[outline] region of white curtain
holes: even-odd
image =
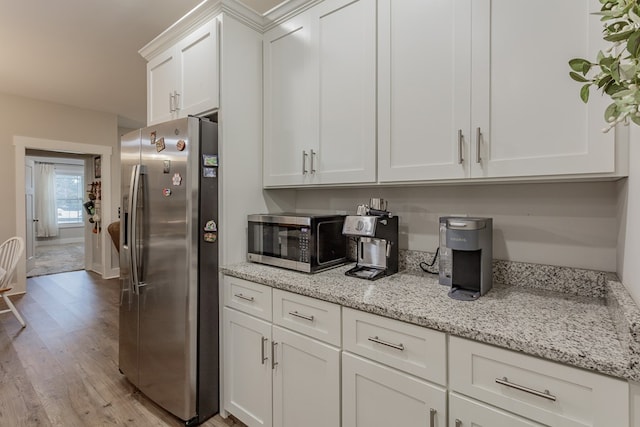
[[[53,164],[39,163],[35,163],[35,208],[36,214],[35,218],[39,221],[36,224],[36,233],[37,237],[52,237],[58,235],[57,215],[55,193],[55,169]]]

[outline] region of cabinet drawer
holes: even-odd
[[[315,338],[339,347],[341,343],[340,325],[341,321],[341,309],[339,305],[316,299],[280,290],[274,288],[273,293],[273,323],[301,333]]]
[[[272,321],[272,288],[267,286],[230,276],[224,276],[224,301],[225,305],[268,321]]]
[[[439,384],[446,384],[446,337],[444,333],[367,313],[347,308],[343,309],[343,349],[361,355]]]
[[[625,381],[507,350],[452,336],[449,343],[450,388],[455,391],[496,406],[546,425],[579,426],[629,426],[628,385]]]

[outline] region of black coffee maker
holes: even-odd
[[[491,289],[493,272],[492,267],[492,218],[446,217],[440,217],[440,247],[439,280],[441,284],[451,286],[449,296],[455,299],[464,300],[474,300],[483,295]]]

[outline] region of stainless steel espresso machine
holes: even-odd
[[[347,236],[356,238],[356,266],[345,273],[346,275],[371,280],[375,280],[396,273],[398,269],[398,218],[386,210],[386,205],[382,199],[371,199],[370,206],[364,205],[358,206],[358,215],[346,216],[342,233]]]

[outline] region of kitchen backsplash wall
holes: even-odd
[[[494,258],[498,259],[609,271],[616,271],[617,217],[617,194],[615,182],[589,183],[490,184],[478,185],[406,186],[399,188],[383,187],[352,189],[301,189],[296,191],[296,211],[319,213],[340,211],[354,215],[357,204],[368,203],[370,197],[380,197],[388,200],[389,210],[400,216],[400,249],[434,252],[438,244],[438,221],[440,216],[464,214],[471,216],[494,217]]]

